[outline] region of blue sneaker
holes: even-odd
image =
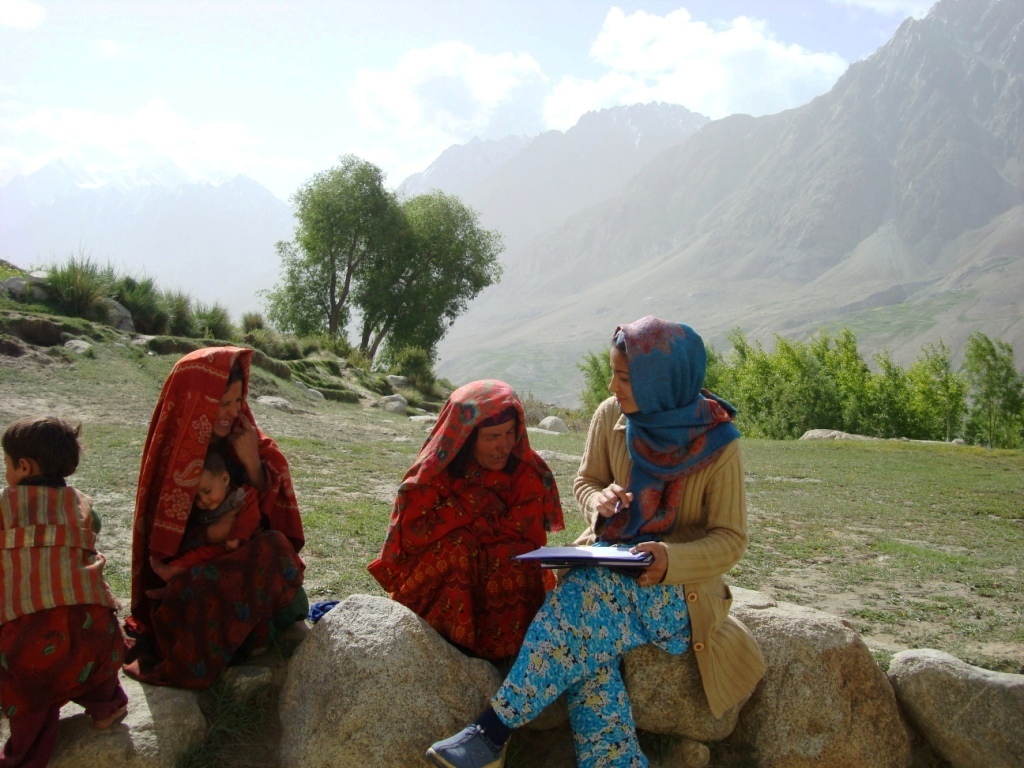
[[[503,768],[506,745],[498,747],[489,740],[480,725],[471,724],[452,737],[435,743],[426,751],[426,756],[433,764],[442,768]]]

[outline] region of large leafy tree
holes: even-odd
[[[972,403],[969,414],[971,431],[992,447],[1012,447],[1020,443],[1021,408],[1024,401],[1024,385],[1021,374],[1015,368],[1013,346],[999,339],[993,340],[982,333],[976,332],[970,335],[965,346],[963,370],[969,385]]]
[[[820,332],[810,342],[810,351],[821,363],[838,399],[838,417],[833,423],[834,428],[853,433],[866,431],[869,411],[868,396],[871,373],[859,351],[854,333],[844,327],[833,340],[826,332]]]
[[[359,309],[362,323],[360,347],[373,359],[384,341],[392,355],[409,346],[422,349],[433,355],[437,345],[454,321],[483,289],[497,281],[502,271],[497,258],[503,248],[499,233],[481,227],[476,213],[455,196],[436,191],[412,198],[401,205],[403,220],[391,247],[378,250],[361,268],[352,299]]]
[[[350,297],[356,277],[365,271],[367,263],[394,249],[401,230],[401,213],[394,195],[384,187],[384,174],[377,166],[348,154],[336,166],[315,175],[300,187],[293,197],[297,222],[294,243],[280,242],[277,247],[282,263],[281,282],[266,294],[269,319],[281,329],[298,333],[321,332],[336,336],[343,332],[347,322]]]
[[[922,347],[921,354],[908,370],[907,375],[910,384],[912,404],[927,439],[937,439],[949,441],[960,434],[966,410],[967,381],[952,368],[950,351],[940,339],[938,344],[928,344]]]

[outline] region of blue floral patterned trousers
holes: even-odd
[[[490,703],[501,720],[512,729],[523,726],[566,691],[578,765],[582,768],[646,768],[648,762],[638,746],[631,707],[620,672],[620,662],[625,652],[644,644],[654,644],[671,653],[682,654],[690,647],[690,622],[683,587],[662,585],[640,587],[633,578],[603,568],[574,568],[549,595],[530,626],[513,668]]]

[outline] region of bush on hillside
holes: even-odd
[[[109,294],[111,272],[109,268],[104,269],[85,255],[71,256],[62,264],[55,264],[48,268],[47,284],[51,298],[63,312],[70,316],[88,319],[101,319],[104,314],[101,303]]]
[[[113,281],[111,296],[131,313],[136,332],[151,335],[160,335],[168,333],[169,327],[170,315],[162,297],[152,278],[146,277],[138,279],[128,275]]]
[[[231,320],[229,311],[222,305],[217,302],[208,305],[202,302],[196,302],[194,311],[195,323],[198,337],[208,339],[231,340],[236,334],[236,330]]]
[[[580,393],[581,409],[584,418],[589,419],[600,405],[610,394],[608,388],[611,377],[611,366],[608,352],[598,353],[589,350],[585,356],[582,363],[577,364],[578,369],[583,373],[584,381],[584,387]]]
[[[196,337],[196,325],[193,310],[193,303],[191,295],[181,290],[168,290],[163,293],[163,300],[169,316],[168,325],[168,333],[173,336],[184,337]]]
[[[280,334],[270,329],[255,329],[245,334],[244,341],[269,356],[281,360],[300,360],[303,356],[302,351],[298,341],[294,336]]]
[[[424,393],[430,393],[436,377],[432,367],[432,361],[428,352],[418,347],[405,347],[394,354],[394,358],[390,372],[398,375],[405,376],[416,389]]]
[[[241,324],[243,333],[250,333],[254,331],[266,329],[266,321],[262,314],[258,312],[251,311],[243,314],[241,318]]]
[[[300,348],[301,355],[303,358],[320,352],[322,348],[320,341],[317,337],[311,337],[307,336],[296,340]]]

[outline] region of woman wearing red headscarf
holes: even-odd
[[[510,386],[494,379],[465,384],[451,395],[416,460],[399,487],[382,553],[368,569],[392,597],[420,615],[444,637],[475,656],[497,661],[517,654],[527,628],[554,579],[535,564],[520,563],[511,558],[546,544],[547,532],[563,529],[562,511],[553,474],[540,456],[530,448],[522,405]]]
[[[181,358],[167,378],[152,418],[142,460],[136,501],[132,557],[132,607],[125,627],[136,640],[125,669],[128,674],[147,683],[195,689],[208,688],[239,649],[255,648],[305,615],[308,608],[302,585],[304,566],[298,555],[304,541],[302,525],[286,459],[274,442],[258,429],[246,400],[252,350],[231,347],[200,349]],[[206,528],[189,519],[207,451],[223,453],[233,484],[255,487],[259,498],[260,530],[237,549],[174,577],[166,585],[153,571],[152,560],[166,561],[205,543]],[[149,598],[146,591],[159,590],[160,600]]]

